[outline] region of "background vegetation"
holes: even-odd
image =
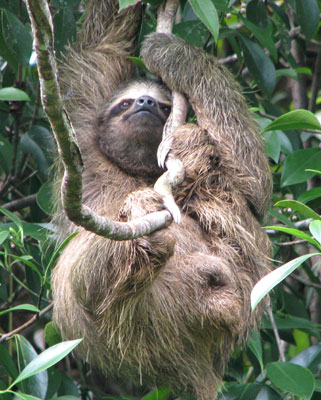
[[[321,0],[250,0],[242,2],[231,0],[182,0],[174,33],[215,55],[232,70],[242,85],[262,132],[274,177],[274,196],[267,228],[274,246],[274,268],[286,264],[264,284],[268,288],[281,281],[272,294],[273,318],[265,317],[260,333],[253,333],[248,347],[236,352],[227,372],[220,399],[266,400],[289,399],[321,399],[321,281],[321,217],[321,127],[316,117],[321,118],[321,39],[320,20]],[[48,123],[40,103],[38,76],[32,55],[32,35],[24,0],[0,0],[0,70],[0,201],[1,207],[0,241],[0,398],[6,400],[17,398],[31,400],[35,398],[72,400],[103,397],[100,379],[93,382],[91,371],[70,355],[60,361],[78,343],[62,342],[50,322],[50,274],[58,252],[51,238],[55,235],[49,223],[52,209],[50,182],[55,148]],[[50,7],[54,17],[56,55],[60,58],[65,45],[74,39],[86,4],[80,0],[51,0]],[[128,382],[110,382],[104,382],[104,391],[112,398],[166,399],[171,396],[166,388],[150,392],[144,388],[135,388]],[[155,8],[147,7],[142,23],[141,36],[155,29]],[[121,6],[136,2],[123,0]],[[287,279],[283,279],[289,272],[293,272]]]

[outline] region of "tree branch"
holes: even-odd
[[[51,303],[46,307],[38,314],[39,313],[36,314],[25,323],[17,328],[11,331],[6,334],[3,334],[0,339],[0,343],[5,341],[7,340],[15,334],[19,333],[28,327],[32,325],[41,317],[51,310],[53,307],[53,303]]]
[[[82,175],[83,165],[76,137],[64,107],[57,79],[58,74],[56,61],[54,56],[53,29],[52,17],[46,0],[27,0],[28,11],[32,26],[40,83],[42,104],[50,122],[57,144],[59,153],[64,165],[65,171],[62,187],[62,198],[65,211],[68,217],[73,223],[99,235],[117,240],[133,239],[150,233],[166,226],[171,222],[172,218],[169,212],[165,210],[157,213],[150,214],[137,220],[128,223],[120,222],[115,222],[97,215],[88,207],[82,204]]]

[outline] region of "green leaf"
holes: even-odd
[[[276,163],[280,162],[279,161],[280,154],[281,150],[281,145],[277,131],[273,131],[271,132],[266,132],[263,137],[266,147],[266,152],[269,157]]]
[[[26,265],[34,271],[36,272],[40,279],[40,280],[42,279],[42,275],[35,264],[29,261],[28,257],[24,256],[17,256],[14,254],[10,254],[11,257],[15,259],[20,261]],[[4,252],[0,251],[0,254],[4,255]]]
[[[168,398],[170,394],[170,390],[166,388],[160,388],[155,390],[143,397],[142,398],[141,400],[164,400]]]
[[[53,321],[50,321],[46,324],[44,333],[45,341],[49,346],[52,346],[61,342],[62,340],[61,335]]]
[[[237,384],[233,383],[233,384],[229,385],[227,392],[223,392],[222,400],[243,400],[256,399],[256,397],[262,386],[256,383]]]
[[[267,376],[275,386],[284,391],[289,392],[304,399],[310,399],[314,390],[315,384],[314,378],[311,372],[307,369],[297,365],[287,362],[274,362],[267,365]]]
[[[138,4],[138,3],[142,1],[140,0],[119,0],[119,12],[128,7],[131,6]]]
[[[13,379],[15,379],[17,377],[18,373],[18,371],[15,364],[12,359],[10,354],[6,348],[1,343],[0,346],[0,365],[2,365],[6,371],[9,376]]]
[[[316,187],[303,193],[299,196],[298,201],[302,202],[303,203],[307,203],[317,198],[321,197],[321,187]]]
[[[317,373],[319,371],[319,367],[321,360],[321,343],[318,343],[306,349],[290,360],[290,362],[303,367],[308,368],[313,372]]]
[[[313,172],[313,173],[321,176],[321,171],[319,170],[310,169],[306,169],[307,172]]]
[[[263,355],[261,339],[259,334],[257,331],[253,330],[251,333],[250,338],[248,345],[249,348],[255,356],[260,364],[261,371],[262,373],[264,369],[263,362]]]
[[[2,18],[2,23],[3,33],[6,44],[8,48],[15,57],[20,63],[24,65],[28,65],[32,49],[32,38],[30,32],[18,18],[12,13],[4,9],[1,14]]]
[[[46,395],[47,391],[48,383],[48,376],[47,371],[41,371],[36,374],[21,382],[22,388],[22,392],[44,399]],[[16,335],[15,337],[17,345],[17,349],[19,353],[18,361],[19,365],[19,370],[23,369],[27,365],[38,357],[37,353],[29,341],[25,337],[20,335]]]
[[[58,362],[73,350],[82,340],[82,339],[75,340],[63,342],[51,347],[44,351],[40,354],[24,368],[10,387],[12,387],[18,383],[44,370],[49,368]]]
[[[53,192],[53,182],[51,181],[47,181],[42,185],[37,194],[37,203],[40,208],[45,212],[50,215],[54,214],[55,207],[54,209]]]
[[[264,385],[262,389],[260,391],[255,399],[256,400],[282,400],[285,398],[282,396],[272,388],[270,387],[272,386]]]
[[[10,391],[10,393],[14,393],[16,397],[17,397],[22,400],[42,400],[38,397],[37,397],[23,393],[16,392]]]
[[[12,144],[8,141],[8,139],[2,136],[0,136],[0,167],[4,170],[7,175],[10,173],[11,167],[11,162],[13,154],[13,148]]]
[[[311,253],[299,257],[293,260],[274,270],[262,278],[254,287],[251,293],[251,306],[253,311],[261,300],[262,300],[265,295],[269,293],[272,289],[289,275],[304,262],[308,259],[312,257],[317,255],[321,255],[321,253]]]
[[[272,37],[259,27],[242,16],[240,16],[241,21],[243,22],[245,26],[249,29],[265,48],[269,50],[275,62],[276,61],[277,61],[278,56],[277,54],[277,50],[273,41]]]
[[[316,379],[315,381],[316,385],[315,387],[315,391],[321,393],[321,379]]]
[[[127,57],[127,58],[134,63],[140,67],[146,69],[146,67],[142,59],[138,57],[130,56]]]
[[[310,236],[304,232],[293,228],[289,228],[281,226],[266,226],[265,229],[271,229],[283,232],[288,234],[302,239],[305,240],[314,245],[317,247],[319,247],[319,245],[317,241]]]
[[[309,179],[315,175],[315,173],[306,171],[308,168],[317,169],[321,168],[321,149],[317,148],[308,148],[306,149],[298,150],[291,154],[286,158],[282,172],[281,179],[281,186],[283,187],[294,184],[298,183],[305,182]]]
[[[174,25],[173,30],[173,34],[177,35],[193,45],[201,47],[208,38],[208,30],[200,20],[182,22]]]
[[[305,36],[308,40],[312,38],[318,26],[320,18],[319,16],[320,14],[318,4],[316,0],[295,0],[296,11],[296,15],[299,25],[300,25]]]
[[[267,96],[271,97],[275,86],[276,80],[275,68],[272,62],[262,49],[258,44],[250,40],[243,35],[239,33],[240,43],[242,48],[245,61],[248,68],[250,72],[260,88],[267,94]]]
[[[312,235],[320,244],[321,246],[321,221],[319,220],[315,220],[317,221],[312,221],[310,224],[309,229]]]
[[[313,333],[314,330],[315,335],[318,339],[320,336],[320,326],[312,322],[308,319],[306,319],[289,315],[283,316],[274,315],[275,322],[278,330],[282,330],[287,331],[295,329],[309,330]],[[262,326],[263,329],[273,329],[271,323],[270,319],[265,318],[263,321]]]
[[[41,311],[38,308],[30,304],[24,304],[16,306],[15,306],[5,310],[1,312],[0,311],[0,315],[6,314],[6,313],[18,310],[25,310],[39,313]]]
[[[30,101],[30,99],[27,93],[22,90],[12,87],[8,87],[0,89],[0,100],[5,101]]]
[[[14,222],[17,227],[20,228],[22,227],[22,223],[18,217],[13,213],[1,207],[0,208],[0,213],[2,213]]]
[[[2,231],[4,232],[0,232],[0,245],[1,245],[6,241],[10,234],[8,231]]]
[[[211,0],[189,0],[190,3],[194,11],[200,19],[213,35],[215,42],[219,41],[218,40],[219,30],[219,21],[217,12],[215,6]]]
[[[320,124],[318,120],[312,112],[305,110],[299,109],[301,110],[296,110],[286,113],[279,117],[268,125],[268,126],[263,129],[262,133],[272,130],[285,130],[306,129],[321,130]]]
[[[321,220],[321,217],[314,211],[309,207],[302,203],[296,200],[281,200],[274,204],[276,206],[283,208],[292,208],[292,209],[297,211],[305,217],[307,218],[311,218],[319,220]]]

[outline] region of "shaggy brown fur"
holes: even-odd
[[[146,39],[142,52],[145,63],[151,71],[162,78],[169,88],[186,94],[196,114],[198,125],[186,124],[173,133],[173,152],[186,166],[186,179],[176,191],[175,198],[183,212],[182,223],[132,241],[115,242],[82,230],[66,247],[53,273],[54,318],[65,339],[84,337],[80,352],[84,358],[107,374],[145,383],[169,386],[174,394],[192,393],[202,400],[214,399],[228,360],[236,345],[244,342],[262,315],[262,304],[254,314],[250,310],[250,292],[254,285],[269,269],[268,257],[270,253],[269,242],[256,219],[265,217],[271,190],[271,177],[261,141],[240,89],[231,75],[210,56],[171,35],[153,34]],[[63,85],[68,98],[67,107],[76,130],[84,161],[84,202],[101,215],[127,221],[162,208],[162,200],[150,187],[154,180],[149,176],[135,176],[120,169],[106,157],[99,147],[97,122],[116,87],[132,75],[132,67],[126,56],[132,53],[139,22],[139,6],[115,17],[116,0],[93,0],[76,50],[71,50],[64,68]],[[65,219],[61,211],[56,219],[62,237],[78,229]]]

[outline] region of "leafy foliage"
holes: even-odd
[[[221,63],[227,64],[240,82],[262,132],[274,177],[274,201],[266,227],[274,247],[275,270],[258,284],[252,295],[253,305],[270,291],[274,318],[265,317],[259,334],[253,331],[247,349],[240,349],[230,364],[220,398],[225,400],[240,399],[253,400],[272,399],[321,399],[321,345],[320,341],[321,267],[320,263],[321,239],[321,126],[320,61],[321,57],[320,24],[321,0],[246,0],[180,0],[180,14],[173,32],[218,57]],[[52,325],[47,311],[51,302],[50,272],[61,249],[56,249],[49,237],[55,235],[49,222],[52,206],[50,183],[54,149],[50,128],[40,103],[38,78],[32,50],[32,36],[24,0],[0,0],[0,128],[0,199],[1,203],[0,244],[0,390],[1,399],[69,399],[102,398],[99,382],[93,383],[88,370],[70,356],[60,361],[77,343],[63,342]],[[56,53],[59,58],[67,43],[73,40],[83,11],[81,0],[52,0],[50,4],[55,26]],[[163,387],[148,393],[143,389],[134,388],[127,382],[106,382],[104,389],[111,398],[141,398],[145,400],[170,398],[169,391]],[[155,30],[155,8],[162,0],[153,0],[146,9],[141,30],[145,34]],[[121,0],[120,8],[135,4],[137,0]],[[59,368],[53,365],[59,361]]]

